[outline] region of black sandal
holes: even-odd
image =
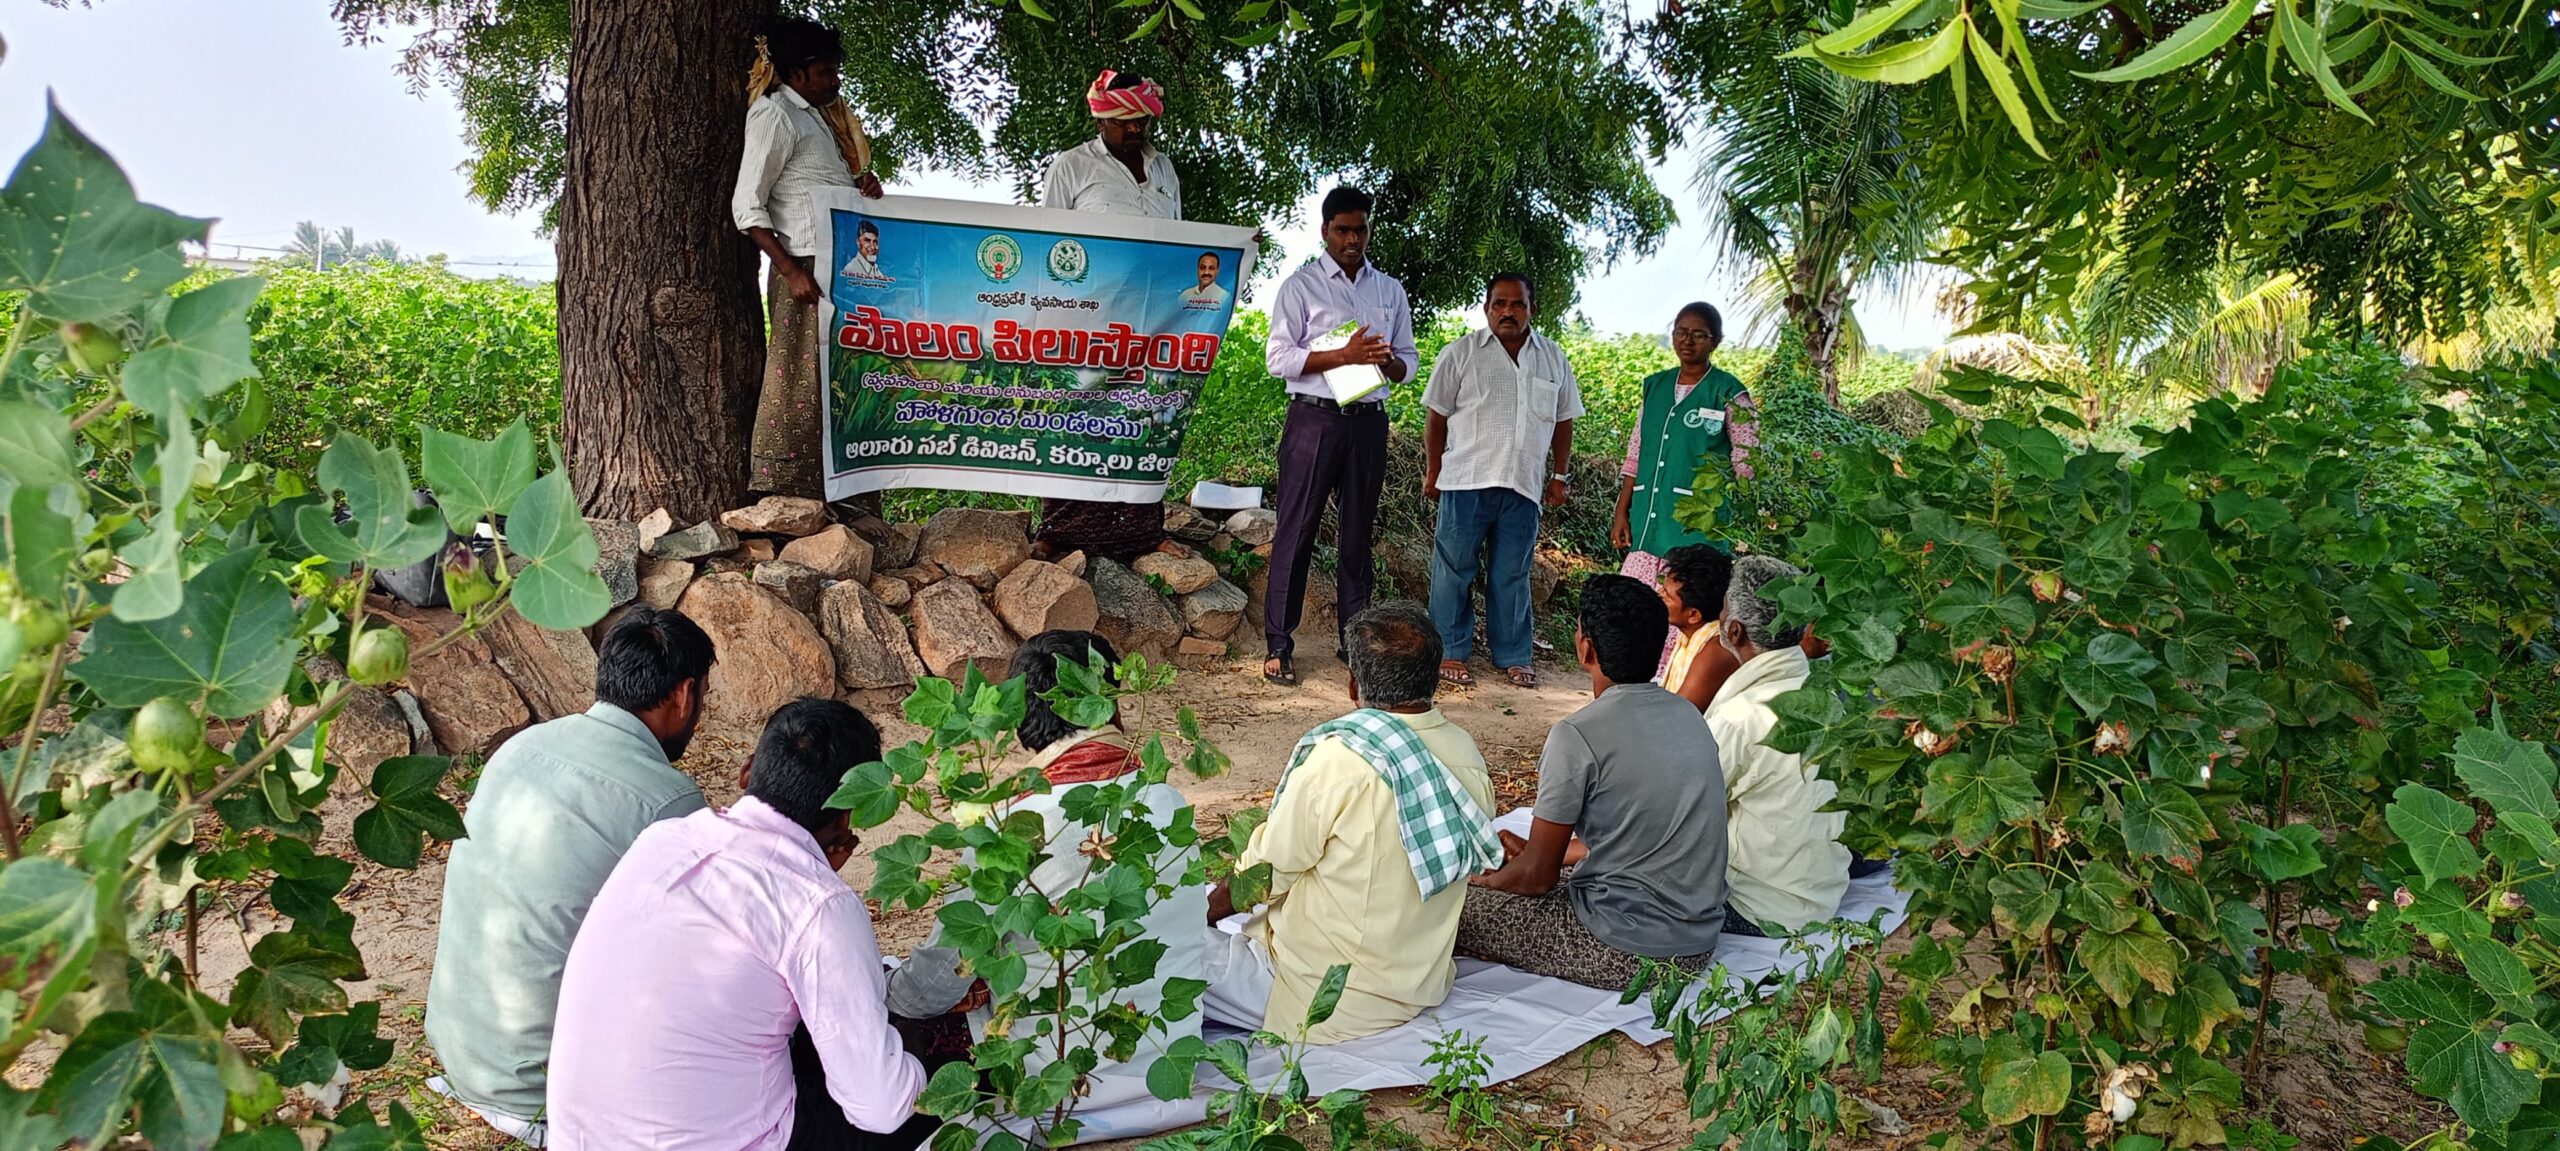
[[[1266,682],[1276,686],[1293,687],[1300,685],[1299,678],[1295,672],[1292,658],[1287,656],[1269,657],[1264,662],[1264,670],[1262,675]],[[1274,671],[1269,668],[1276,662],[1280,670]]]

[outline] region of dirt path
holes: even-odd
[[[1686,1144],[1693,1129],[1679,1067],[1666,1044],[1646,1049],[1613,1034],[1497,1090],[1503,1132],[1459,1134],[1414,1089],[1376,1093],[1372,1114],[1431,1144],[1516,1150],[1531,1146],[1666,1151]],[[438,1148],[501,1148],[511,1144],[422,1086],[437,1069],[422,1035],[423,1008],[433,956],[446,849],[434,846],[415,872],[392,871],[361,863],[342,902],[354,915],[370,978],[351,987],[353,998],[385,1000],[383,1031],[398,1043],[392,1065],[360,1078],[356,1091],[377,1109],[395,1099],[408,1103]],[[1234,767],[1217,780],[1176,779],[1207,823],[1266,801],[1289,752],[1304,731],[1350,707],[1344,670],[1328,657],[1301,660],[1305,683],[1293,690],[1267,685],[1248,660],[1185,674],[1157,706],[1191,706]],[[2309,1147],[2347,1146],[2355,1136],[2378,1130],[2408,1137],[2441,1121],[2435,1108],[2400,1085],[2396,1070],[2364,1053],[2352,1029],[2331,1019],[2305,986],[2284,996],[2294,1009],[2268,1077],[2277,1097],[2263,1107]],[[1540,689],[1519,690],[1479,671],[1479,686],[1443,694],[1443,711],[1475,737],[1491,768],[1501,808],[1524,804],[1534,792],[1536,756],[1552,723],[1589,701],[1587,678],[1548,659]],[[1933,1068],[1892,1066],[1881,1084],[1841,1086],[1890,1107],[1910,1126],[1869,1130],[1834,1142],[1842,1148],[1908,1148],[1935,1132],[1956,1130],[1968,1144],[1983,1136],[1964,1132],[1947,1076]],[[202,964],[208,989],[223,995],[243,961],[247,942],[280,925],[263,903],[218,908],[204,920]],[[750,746],[738,733],[705,732],[682,764],[716,804],[737,798],[736,767]],[[931,911],[898,910],[879,921],[884,950],[900,954],[921,942],[932,926]],[[852,701],[879,722],[892,746],[921,734],[900,718],[898,693],[868,693]],[[340,854],[353,857],[343,838],[357,803],[350,797],[324,812]],[[865,837],[874,845],[924,827],[920,817],[906,813]],[[869,857],[860,854],[843,874],[858,888],[870,881]],[[1901,993],[1897,977],[1886,995],[1887,1008]]]

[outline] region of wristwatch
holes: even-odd
[[[1551,472],[1548,478],[1553,482],[1564,483],[1569,483],[1570,479],[1570,473],[1566,472]]]

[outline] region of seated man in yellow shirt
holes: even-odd
[[[1503,861],[1488,815],[1493,799],[1486,765],[1473,740],[1432,705],[1443,645],[1427,611],[1417,603],[1395,601],[1363,611],[1346,630],[1353,696],[1362,709],[1319,727],[1302,740],[1275,793],[1270,815],[1235,862],[1240,869],[1270,864],[1270,906],[1234,935],[1214,926],[1236,910],[1226,883],[1211,895],[1205,1010],[1212,1019],[1322,1045],[1357,1039],[1397,1026],[1443,1001],[1454,979],[1453,947],[1469,877]],[[1331,1017],[1305,1028],[1307,1008],[1330,967],[1349,965],[1348,982]]]

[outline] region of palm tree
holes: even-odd
[[[1837,404],[1839,377],[1860,348],[1854,304],[1860,290],[1895,290],[1931,251],[1939,230],[1935,213],[1920,197],[1902,134],[1901,96],[1895,88],[1847,79],[1811,60],[1783,58],[1799,38],[1762,13],[1726,12],[1722,6],[1696,5],[1668,12],[1663,22],[1665,73],[1708,141],[1698,183],[1712,229],[1725,243],[1728,259],[1751,265],[1750,290],[1764,309],[1801,331],[1810,365],[1829,399]]]
[[[360,242],[353,227],[342,227],[334,231],[325,230],[315,222],[306,220],[297,224],[292,238],[284,247],[283,261],[319,269],[378,260],[394,264],[406,261],[397,242],[386,240]]]

